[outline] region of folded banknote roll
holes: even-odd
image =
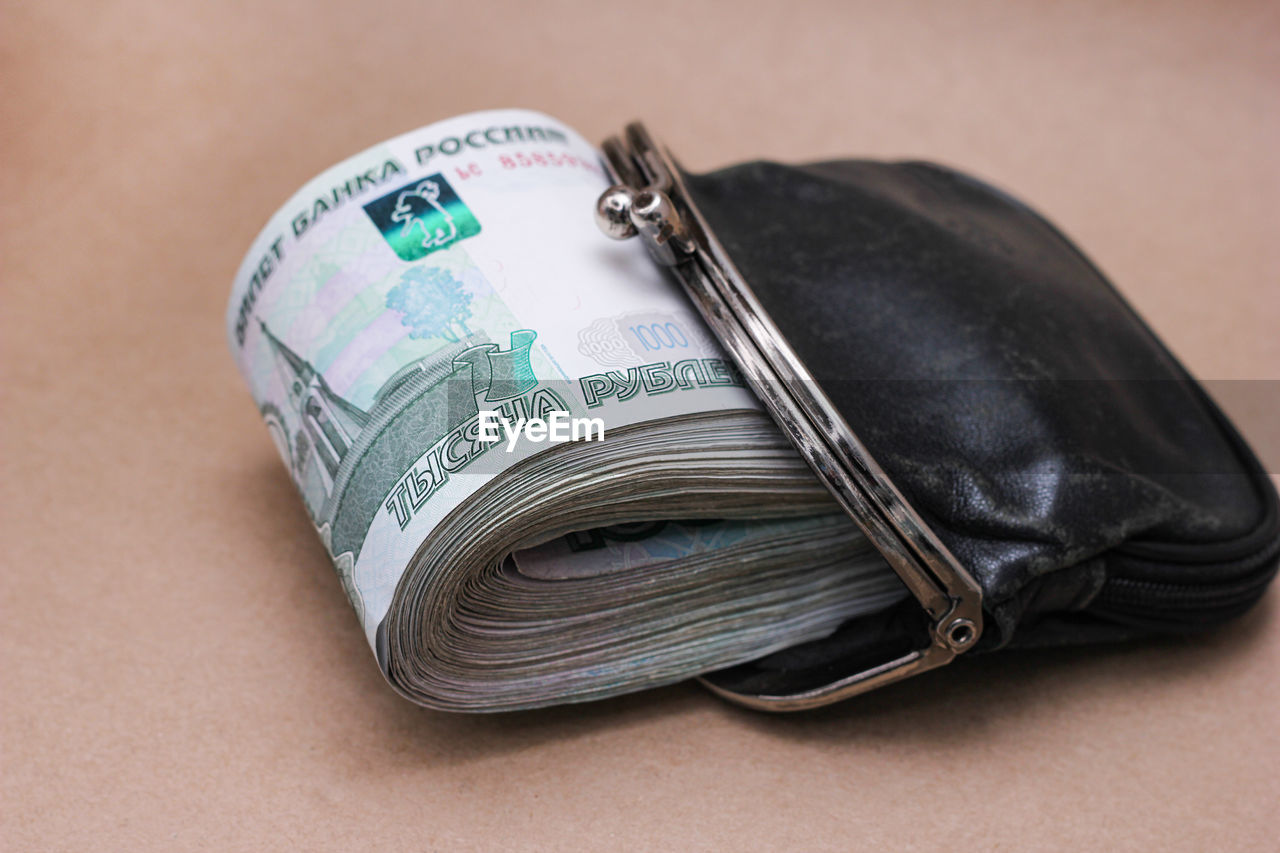
[[[306,185],[267,223],[238,270],[227,315],[230,348],[391,686],[416,703],[447,710],[492,711],[594,699],[685,679],[829,634],[853,616],[884,610],[907,595],[903,586],[775,427],[676,286],[662,277],[638,244],[611,242],[593,224],[594,201],[609,183],[593,147],[559,121],[533,111],[505,110],[464,115],[397,137],[337,165]]]

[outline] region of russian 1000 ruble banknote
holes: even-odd
[[[237,274],[226,318],[231,350],[390,683],[417,702],[444,708],[488,710],[588,699],[682,678],[831,631],[842,619],[901,597],[901,588],[782,439],[685,299],[636,245],[607,241],[592,222],[595,199],[608,183],[595,150],[574,131],[544,114],[508,109],[461,116],[386,141],[328,170],[296,193],[264,227]]]

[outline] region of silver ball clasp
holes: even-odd
[[[619,240],[626,239],[636,235],[639,231],[632,219],[632,210],[636,194],[632,188],[624,185],[615,185],[606,190],[598,199],[596,207],[596,222],[601,231],[611,238]]]

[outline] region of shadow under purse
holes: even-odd
[[[924,162],[837,161],[798,167],[756,161],[703,175],[688,174],[636,124],[603,146],[615,186],[602,195],[596,215],[611,237],[641,236],[655,261],[671,270],[785,433],[915,596],[891,611],[847,622],[833,635],[704,677],[704,684],[733,701],[769,711],[820,706],[938,666],[970,651],[1112,640],[1213,627],[1242,614],[1261,597],[1280,559],[1280,516],[1273,484],[1231,423],[1092,263],[1050,223],[1016,199],[956,171]]]

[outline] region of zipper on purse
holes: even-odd
[[[1245,562],[1244,571],[1223,580],[1209,583],[1182,583],[1125,577],[1122,570],[1109,576],[1087,610],[1096,615],[1159,630],[1179,631],[1212,627],[1242,614],[1258,601],[1277,572],[1276,558],[1280,553],[1280,540]],[[1171,575],[1184,566],[1166,564]],[[1147,570],[1159,567],[1143,560]]]

